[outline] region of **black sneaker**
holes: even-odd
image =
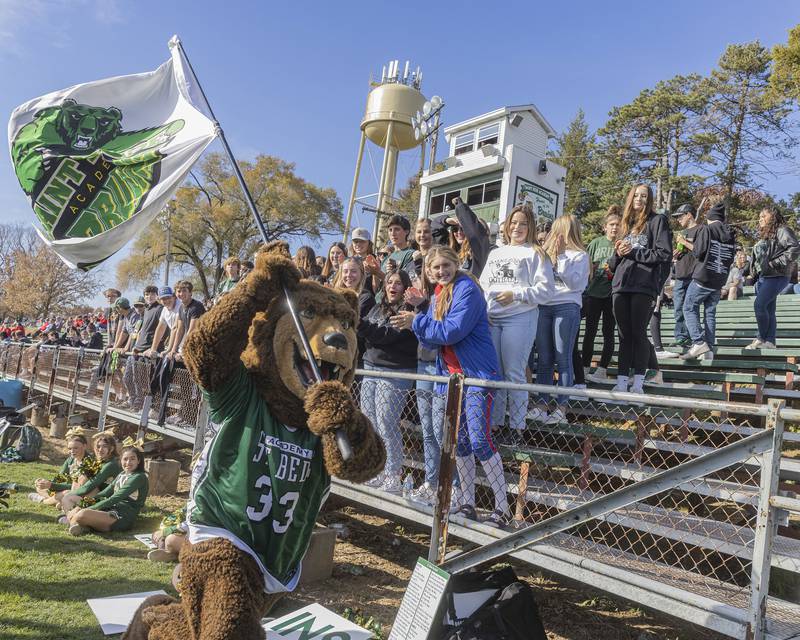
[[[483,524],[500,529],[505,529],[509,523],[509,517],[502,510],[496,509],[483,521]]]
[[[478,519],[476,511],[473,505],[463,505],[454,512],[453,515],[463,516],[464,518],[477,521]]]

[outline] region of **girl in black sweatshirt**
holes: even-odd
[[[647,325],[656,299],[659,295],[665,269],[669,269],[672,253],[672,238],[667,218],[653,212],[653,193],[649,185],[639,184],[631,189],[626,199],[619,237],[615,244],[615,253],[608,262],[609,268],[613,273],[612,288],[613,308],[620,340],[617,384],[612,391],[627,392],[630,368],[634,369],[633,393],[643,393],[643,384],[651,349],[647,336]]]
[[[365,340],[364,369],[375,371],[392,371],[412,374],[417,372],[417,351],[418,343],[415,333],[409,329],[396,329],[390,323],[390,318],[402,310],[410,309],[404,302],[405,291],[412,285],[407,271],[397,269],[385,278],[382,298],[359,324],[357,335]],[[399,424],[401,415],[406,403],[406,393],[413,387],[413,379],[382,378],[364,375],[360,395],[361,409],[378,431],[384,442],[387,453],[387,461],[384,471],[368,485],[393,493],[401,493],[400,475],[403,458],[403,443]]]

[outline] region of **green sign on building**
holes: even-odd
[[[552,221],[555,217],[557,212],[559,194],[518,176],[516,180],[514,202],[514,206],[529,203],[531,204],[538,220],[545,219]]]

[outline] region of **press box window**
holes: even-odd
[[[478,148],[488,145],[497,143],[499,139],[499,123],[481,128],[478,132]]]
[[[474,150],[474,144],[475,132],[471,131],[467,133],[459,134],[455,139],[455,144],[454,155],[458,155],[470,152]]]
[[[431,197],[430,204],[429,215],[441,213],[448,209],[453,209],[452,200],[457,197],[461,196],[460,190],[456,190],[447,193],[434,196]]]
[[[474,186],[469,188],[467,194],[467,204],[471,206],[489,203],[499,200],[500,196],[501,180]]]
[[[484,185],[484,189],[483,202],[486,203],[497,201],[500,199],[501,189],[501,181],[494,181],[496,182],[491,182]]]

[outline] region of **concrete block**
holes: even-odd
[[[147,471],[149,479],[149,495],[173,495],[177,493],[177,487],[180,468],[180,462],[175,460],[163,460],[147,459],[145,462],[145,470]]]
[[[336,534],[335,530],[317,524],[312,534],[310,545],[302,563],[302,571],[299,585],[307,584],[329,578],[332,574],[335,543],[336,543]]]
[[[67,426],[67,417],[52,417],[50,423],[50,437],[59,438],[63,438],[66,432]]]

